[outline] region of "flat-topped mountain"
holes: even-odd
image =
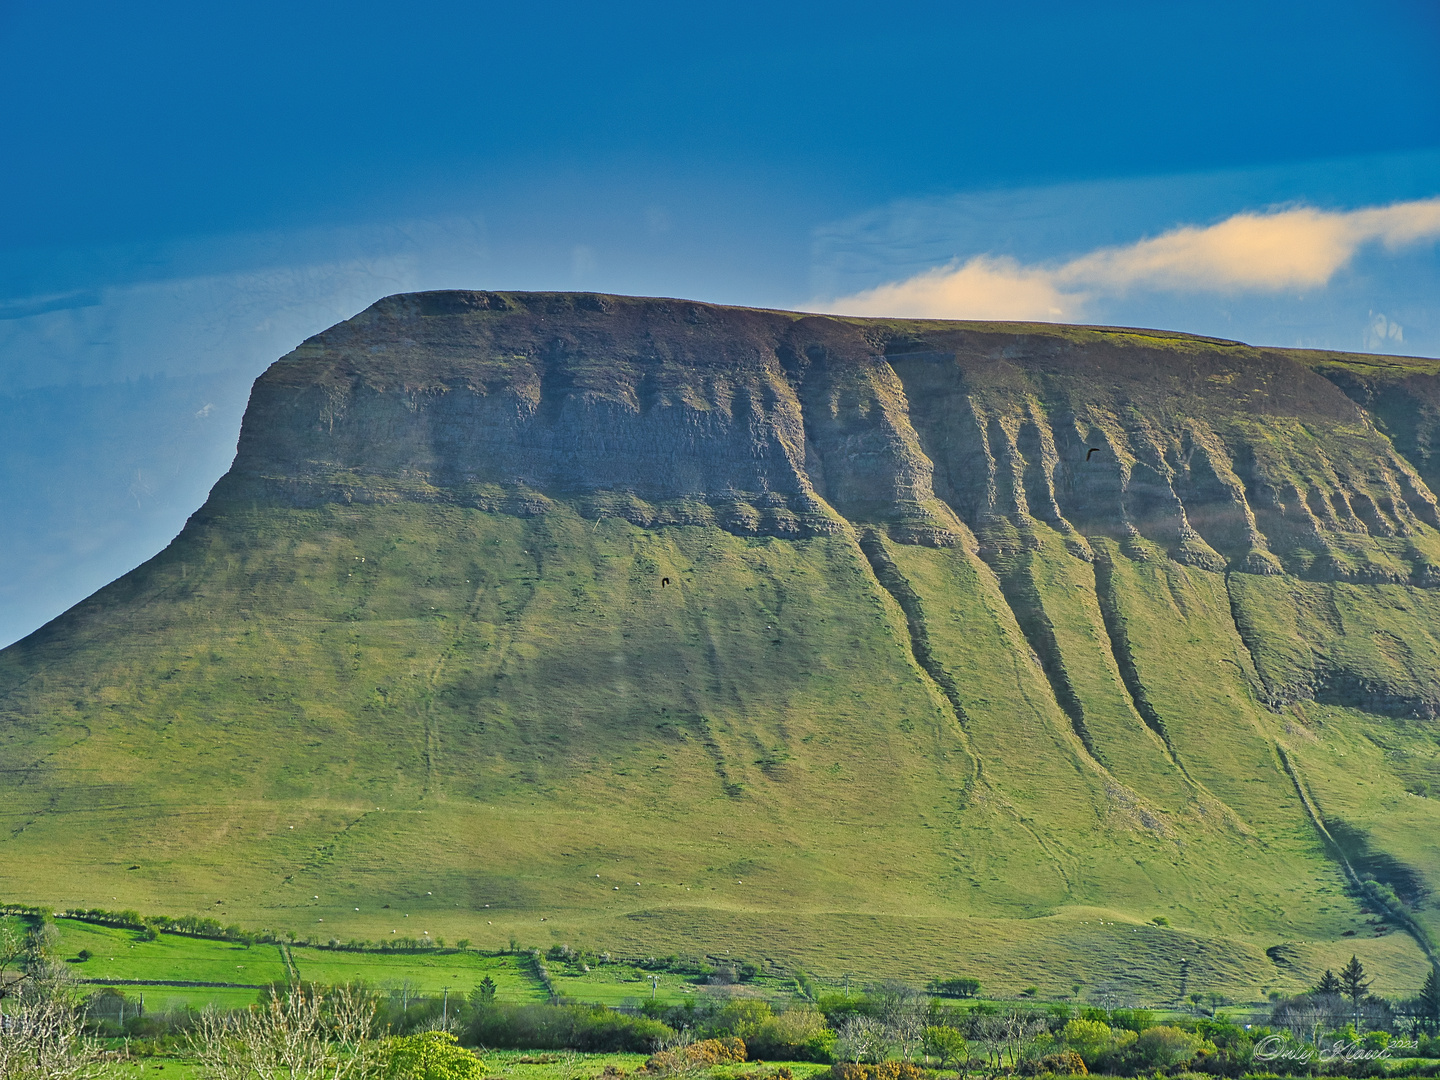
[[[724,952],[825,973],[975,974],[997,988],[1128,985],[1148,999],[1297,986],[1355,952],[1397,987],[1415,985],[1440,926],[1440,722],[1440,461],[1431,450],[1440,414],[1440,362],[1273,349],[1159,331],[831,317],[599,295],[452,292],[391,297],[301,345],[256,381],[233,467],[169,549],[0,656],[0,885],[11,900],[172,912],[221,908],[247,924],[342,940],[428,931],[485,945],[581,943],[618,951]]]

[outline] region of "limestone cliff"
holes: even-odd
[[[449,292],[391,297],[301,345],[257,381],[233,469],[219,494],[295,501],[430,499],[539,510],[550,497],[579,497],[587,507],[645,522],[714,520],[737,532],[791,535],[834,530],[840,519],[884,523],[901,536],[943,545],[1006,522],[1047,521],[1073,537],[1080,551],[1086,534],[1149,538],[1182,561],[1218,568],[1341,580],[1440,583],[1439,556],[1417,526],[1440,526],[1434,494],[1360,406],[1320,371],[1329,355],[1252,348],[1238,343],[1151,331],[847,319],[596,295]],[[1429,469],[1428,440],[1418,452]]]

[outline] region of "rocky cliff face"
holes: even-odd
[[[1209,571],[1340,583],[1440,586],[1440,511],[1428,485],[1438,376],[1330,354],[1255,348],[1234,342],[1153,331],[849,319],[608,296],[450,292],[391,297],[303,344],[257,381],[232,470],[211,505],[250,500],[296,505],[417,499],[536,515],[563,498],[593,519],[614,514],[641,525],[715,524],[737,534],[800,537],[875,525],[896,542],[971,547],[1003,574],[1039,522],[1060,533],[1074,556],[1092,561],[1095,537],[1114,538],[1135,558],[1163,557]],[[1403,687],[1374,688],[1318,645],[1315,657],[1273,672],[1262,662],[1263,695],[1278,702],[1330,692],[1392,711],[1435,711],[1440,681],[1418,661],[1404,663]],[[1238,600],[1237,617],[1258,655],[1266,650]]]
[[[1084,553],[1086,534],[1147,538],[1184,563],[1329,580],[1440,583],[1440,555],[1421,526],[1440,527],[1435,497],[1419,473],[1347,393],[1356,381],[1328,357],[1159,332],[858,320],[715,307],[688,302],[561,294],[438,293],[393,297],[307,342],[257,381],[232,474],[219,494],[314,502],[415,498],[540,509],[548,498],[565,497],[639,521],[714,520],[737,532],[794,535],[837,529],[840,519],[885,524],[897,538],[950,545],[1034,520],[1058,527]],[[1429,470],[1429,427],[1421,420],[1403,448]],[[1422,390],[1401,384],[1386,390],[1427,410]]]

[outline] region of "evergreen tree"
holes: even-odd
[[[1313,991],[1318,994],[1340,994],[1342,989],[1340,982],[1328,967]]]
[[[1351,959],[1340,973],[1338,979],[1340,992],[1357,1004],[1367,995],[1371,982],[1365,978],[1365,970],[1357,956],[1353,955]]]
[[[1440,1033],[1440,969],[1432,967],[1421,989],[1417,1000],[1418,1010],[1418,1017],[1426,1029],[1433,1034]]]
[[[497,986],[487,974],[469,995],[469,1002],[473,1008],[482,1009],[490,1007],[495,1001]]]
[[[1365,971],[1357,956],[1352,954],[1352,958],[1338,975],[1342,994],[1352,1001],[1356,1030],[1360,1028],[1360,1002],[1367,996],[1371,981],[1365,978]]]

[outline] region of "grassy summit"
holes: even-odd
[[[995,989],[1131,987],[1155,1002],[1207,989],[1237,994],[1296,987],[1355,953],[1398,988],[1417,985],[1440,920],[1430,899],[1440,885],[1440,518],[1427,479],[1429,369],[1145,331],[829,318],[617,297],[457,293],[391,298],[305,344],[257,381],[234,468],[169,549],[0,656],[0,894],[17,901],[208,914],[315,938],[468,937],[479,947],[565,942],[624,953],[711,952],[835,974],[978,975]]]

